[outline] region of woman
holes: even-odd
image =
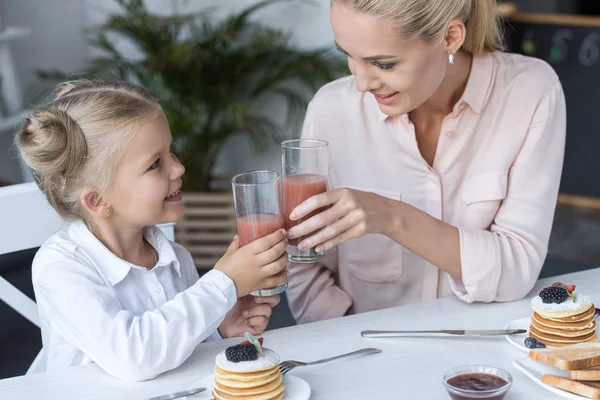
[[[328,253],[319,264],[290,264],[288,296],[293,314],[299,322],[309,322],[455,294],[466,302],[512,301],[524,297],[535,284],[546,255],[562,167],[566,125],[564,96],[559,80],[551,68],[540,60],[502,52],[502,36],[493,0],[333,0],[331,8],[331,22],[337,46],[346,55],[352,75],[326,85],[317,93],[308,108],[302,137],[327,140],[330,148],[330,187],[335,189],[311,198],[292,212],[291,219],[299,219],[322,207],[327,209],[289,231],[288,238],[306,237],[299,245]]]

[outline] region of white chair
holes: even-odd
[[[0,188],[0,255],[38,247],[42,245],[48,238],[66,225],[65,221],[60,217],[48,203],[45,197],[35,183],[25,183]],[[40,326],[36,303],[0,276],[0,300],[4,302],[35,325]],[[45,370],[45,360],[42,349],[38,354],[26,373],[28,374]],[[170,240],[174,240],[174,223],[158,226]]]

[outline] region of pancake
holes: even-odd
[[[574,338],[588,335],[596,330],[596,324],[594,320],[590,325],[590,326],[579,329],[568,329],[548,327],[544,325],[539,324],[535,319],[532,319],[532,326],[539,332],[556,336],[568,338]]]
[[[576,343],[562,342],[554,342],[544,338],[536,336],[534,333],[530,332],[529,335],[537,341],[545,344],[547,348],[555,348],[562,347],[571,346],[575,344],[589,342],[589,343],[593,343],[598,342],[598,338],[595,334],[590,338],[588,340],[582,341]]]
[[[575,301],[570,298],[561,303],[544,303],[539,295],[531,299],[531,305],[534,311],[542,317],[551,319],[571,317],[574,316],[579,315],[589,310],[593,307],[593,302],[587,295],[577,295]]]
[[[213,390],[211,394],[212,398],[216,400],[238,400],[238,399],[243,400],[248,400],[244,397],[240,397],[237,399],[231,398],[233,397],[222,397],[219,395]],[[283,400],[284,396],[284,393],[280,393],[282,394],[267,400]]]
[[[281,375],[279,371],[275,371],[272,375],[254,380],[250,381],[249,380],[239,381],[234,378],[227,379],[223,379],[217,376],[215,379],[219,387],[225,387],[242,389],[247,388],[257,388],[263,386],[272,382],[277,381],[281,384]]]
[[[259,379],[267,377],[272,375],[278,371],[278,367],[276,366],[270,369],[256,372],[249,372],[243,373],[229,372],[222,369],[217,366],[215,368],[215,376],[222,379],[234,379],[237,381],[255,381]]]
[[[593,306],[581,313],[566,317],[544,317],[550,320],[564,322],[576,322],[593,319],[595,318],[595,307]]]
[[[269,349],[262,347],[262,354],[257,354],[255,360],[234,362],[227,359],[225,350],[218,354],[215,360],[216,364],[215,369],[215,382],[212,393],[212,397],[216,400],[279,400],[283,399],[285,387],[282,383],[283,378],[279,370],[279,355],[275,352]],[[234,360],[237,358],[230,356]]]
[[[575,285],[567,285],[557,281],[551,287],[561,287],[568,292],[568,297],[560,303],[544,303],[540,295],[531,298],[531,306],[534,312],[531,318],[531,324],[529,328],[529,336],[547,347],[561,347],[586,342],[597,342],[595,312],[596,308],[591,298],[583,294],[574,292]],[[544,296],[549,296],[549,300],[556,301],[558,296],[562,296],[559,288],[546,287],[539,293]],[[531,344],[526,340],[526,346],[531,348]]]
[[[548,345],[548,342],[553,343],[563,343],[574,344],[582,342],[587,342],[595,336],[595,330],[587,334],[576,337],[564,337],[547,333],[541,332],[531,325],[529,329],[529,334],[536,339],[547,345]]]
[[[224,351],[218,354],[215,361],[217,366],[222,370],[228,372],[239,372],[243,373],[250,372],[259,372],[269,370],[271,370],[279,365],[279,355],[270,349],[263,348],[263,355],[254,360],[235,363],[228,360],[227,359]]]
[[[217,382],[214,388],[220,392],[229,395],[233,395],[237,396],[244,395],[244,396],[251,395],[255,395],[269,393],[280,387],[282,382],[282,377],[280,373],[275,379],[270,382],[264,384],[256,387],[246,388],[238,388],[229,386],[217,381]]]
[[[276,388],[266,393],[251,395],[242,394],[234,395],[223,392],[216,387],[214,387],[212,392],[215,399],[220,400],[270,400],[277,399],[281,394],[281,399],[286,386],[281,385]]]
[[[559,329],[569,331],[574,331],[581,330],[595,326],[595,319],[591,318],[581,321],[571,322],[551,320],[542,317],[538,314],[534,312],[532,319],[532,322],[535,321],[534,325],[538,326],[542,326],[550,328]]]

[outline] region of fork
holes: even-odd
[[[356,355],[363,354],[372,354],[381,353],[381,350],[376,348],[364,348],[359,350],[337,356],[323,359],[311,362],[303,362],[291,360],[284,361],[279,364],[279,369],[282,375],[284,375],[296,367],[305,366],[315,365],[324,363]]]

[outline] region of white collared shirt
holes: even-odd
[[[182,364],[201,341],[220,338],[216,330],[226,314],[237,301],[234,283],[228,276],[218,270],[211,270],[200,279],[189,253],[181,246],[168,240],[157,227],[147,227],[143,235],[159,254],[158,264],[151,270],[127,262],[117,257],[96,238],[82,222],[73,222],[67,230],[57,233],[44,243],[34,258],[32,269],[33,284],[41,322],[42,336],[48,370],[94,362],[108,373],[118,378],[137,381],[153,378]]]

